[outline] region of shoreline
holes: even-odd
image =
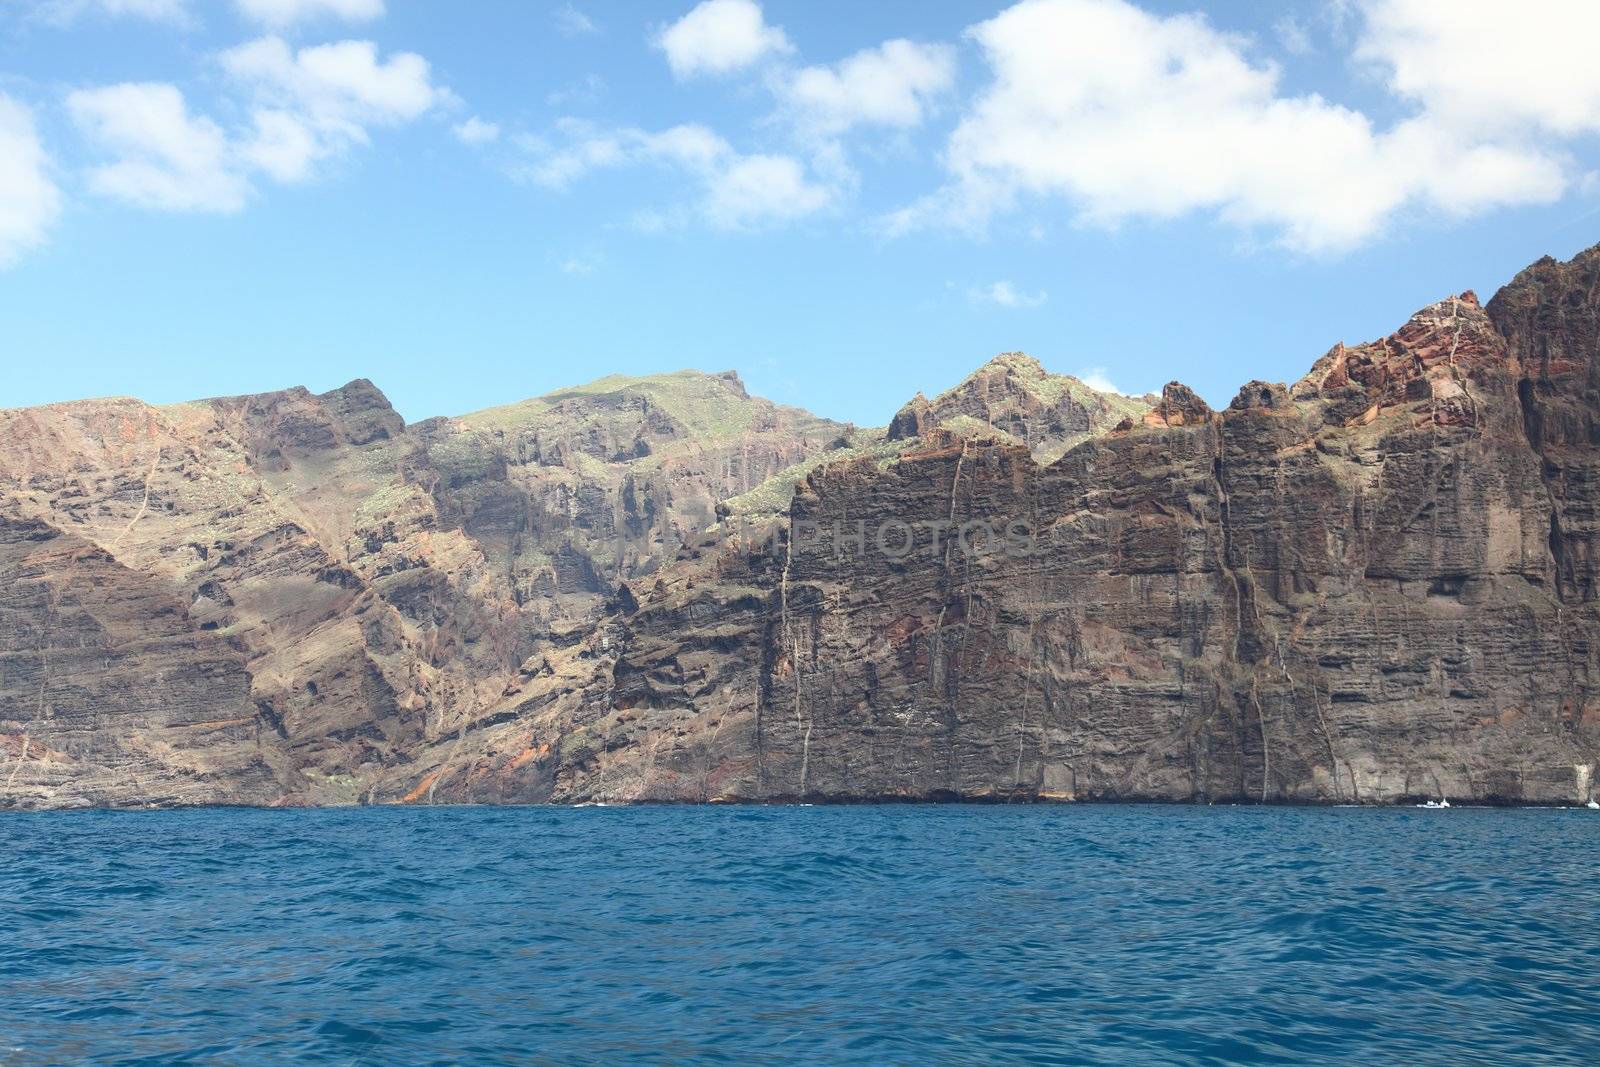
[[[675,808],[732,809],[964,807],[1089,808],[1150,807],[1173,809],[1199,809],[1203,808],[1400,811],[1509,810],[1592,811],[1585,802],[1518,801],[1494,799],[1449,799],[1447,807],[1430,806],[1426,797],[1366,802],[1307,800],[1179,800],[1159,798],[995,798],[975,797],[913,797],[833,798],[809,800],[795,798],[694,800],[585,800],[565,802],[516,802],[498,803],[460,802],[429,804],[382,803],[376,804],[265,804],[231,803],[0,807],[0,819],[12,815],[122,813],[134,814],[186,811],[242,811],[289,812],[369,810],[478,809],[570,810],[596,808],[630,809]]]

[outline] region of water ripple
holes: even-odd
[[[685,1062],[1014,1063],[1591,1063],[1600,1038],[1593,977],[1600,972],[1600,902],[1593,871],[1600,820],[1590,812],[948,807],[713,809],[414,809],[43,814],[0,817],[0,898],[9,904],[0,941],[0,1064]]]

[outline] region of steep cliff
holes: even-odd
[[[862,431],[750,398],[731,374],[609,380],[475,415],[405,426],[370,383],[157,408],[119,399],[0,413],[0,804],[1007,798],[1388,802],[1435,796],[1509,803],[1582,803],[1600,758],[1596,537],[1600,537],[1600,246],[1568,263],[1535,263],[1483,308],[1470,292],[1425,308],[1388,339],[1329,351],[1293,386],[1253,381],[1221,412],[1176,382],[1156,398],[1118,398],[1006,353],[931,402],[919,394],[881,431]]]
[[[623,578],[651,572],[710,517],[714,503],[837,441],[849,428],[749,397],[735,376],[684,373],[647,379],[612,379],[521,405],[407,428],[372,384],[361,380],[318,397],[302,389],[159,408],[123,398],[0,412],[0,512],[12,591],[0,603],[0,750],[1,803],[20,805],[167,802],[330,803],[375,799],[374,790],[438,738],[453,738],[516,684],[527,657],[571,628],[590,627]],[[179,745],[170,734],[211,724]]]
[[[639,583],[613,622],[556,663],[514,719],[485,737],[483,757],[459,768],[447,792],[465,799],[654,800],[945,797],[1387,802],[1442,796],[1497,802],[1573,803],[1588,799],[1600,742],[1590,558],[1593,444],[1596,249],[1572,265],[1536,267],[1495,300],[1493,320],[1469,292],[1423,310],[1389,339],[1330,352],[1293,388],[1253,381],[1220,413],[1175,382],[1148,411],[1042,465],[1014,435],[940,432],[922,410],[896,418],[924,435],[891,464],[856,459],[819,468],[805,480],[775,541],[711,539],[653,582]],[[1015,552],[1000,531],[1018,520],[1035,541]]]

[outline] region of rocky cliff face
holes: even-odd
[[[1527,804],[1584,802],[1600,755],[1595,543],[1600,527],[1600,247],[1571,262],[1533,265],[1483,308],[1470,292],[1430,306],[1383,341],[1333,349],[1293,386],[1252,381],[1220,412],[1178,383],[1145,400],[1102,395],[1009,353],[933,401],[918,396],[882,431],[859,431],[751,399],[728,375],[610,380],[503,409],[406,428],[367,382],[317,397],[301,391],[160,408],[112,400],[0,413],[0,804],[1003,798],[1387,802],[1434,796]]]
[[[317,397],[302,389],[156,408],[131,400],[92,401],[0,412],[0,560],[10,591],[0,603],[0,779],[8,805],[166,802],[327,803],[377,799],[376,786],[406,774],[414,755],[500,703],[535,650],[591,626],[622,580],[651,572],[709,519],[716,499],[745,490],[838,440],[849,428],[749,397],[735,376],[688,374],[610,381],[505,409],[407,428],[372,384],[362,381]]]

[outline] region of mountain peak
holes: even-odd
[[[1158,403],[1143,417],[1147,425],[1183,426],[1203,422],[1214,413],[1206,402],[1188,386],[1175,380],[1164,386]]]
[[[890,441],[922,436],[941,428],[967,437],[975,433],[998,433],[1024,443],[1039,460],[1048,462],[1084,438],[1106,431],[1124,418],[1140,418],[1151,406],[1151,400],[1131,398],[1094,389],[1073,376],[1051,373],[1035,358],[1021,351],[1005,351],[988,360],[955,386],[929,401],[920,393],[899,410],[887,431]]]
[[[1001,367],[1018,371],[1029,374],[1048,374],[1041,362],[1034,357],[1022,351],[1010,351],[1000,353],[989,360],[985,367]]]
[[[933,418],[931,404],[920,390],[916,395],[899,410],[891,421],[887,433],[887,440],[898,441],[921,436],[933,428],[936,423]]]

